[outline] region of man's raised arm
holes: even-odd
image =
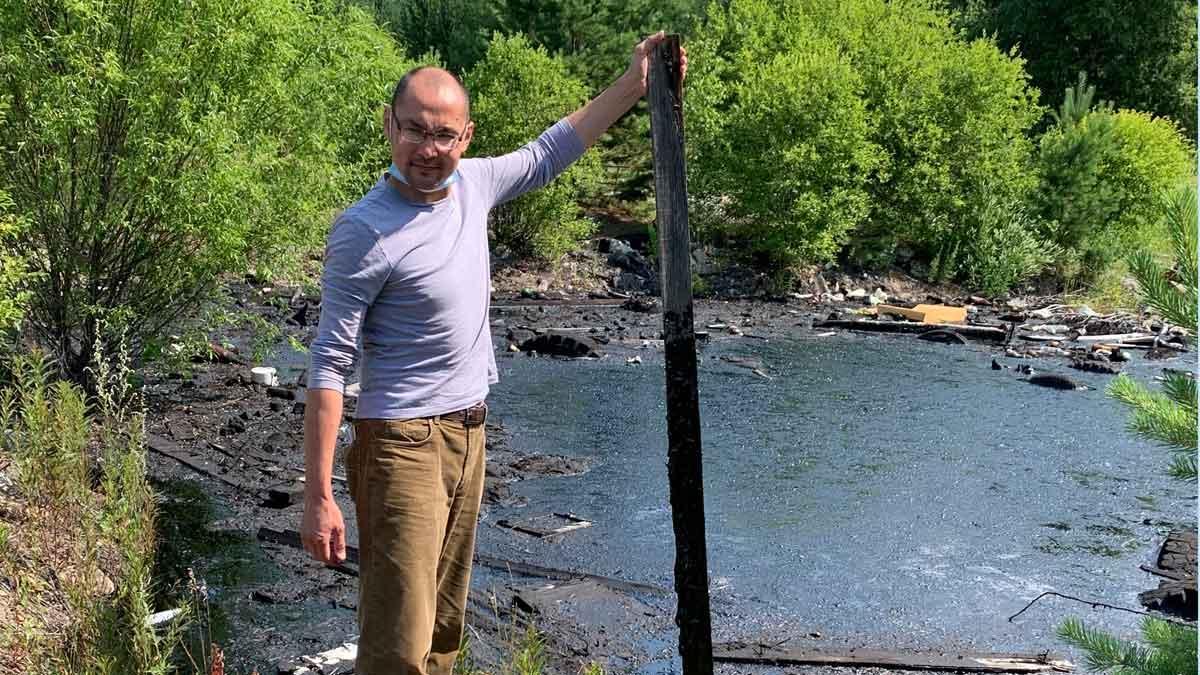
[[[662,31],[636,44],[628,69],[607,88],[588,103],[551,127],[537,139],[512,153],[485,160],[490,179],[495,189],[495,204],[503,203],[531,190],[544,186],[576,160],[613,124],[646,94],[650,52],[666,37]],[[686,73],[686,52],[681,57],[682,70]]]
[[[648,87],[649,55],[666,36],[661,30],[636,45],[628,69],[602,93],[566,118],[587,148],[593,145],[603,133],[644,96]],[[681,57],[681,70],[686,73],[686,51]]]

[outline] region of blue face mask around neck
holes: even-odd
[[[459,174],[457,170],[447,177],[436,186],[432,188],[420,188],[412,185],[393,162],[385,172],[398,181],[422,193],[431,193],[438,192],[447,188],[459,180]]]

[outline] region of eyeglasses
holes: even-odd
[[[408,124],[399,125],[398,137],[404,143],[422,144],[427,138],[431,138],[436,149],[442,152],[452,151],[462,139],[464,132],[457,134],[443,130],[435,132],[429,132]],[[393,116],[394,121],[399,124],[398,120]]]

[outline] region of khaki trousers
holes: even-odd
[[[451,675],[463,634],[477,522],[485,474],[484,425],[466,426],[460,422],[436,417],[405,420],[358,420],[355,424],[355,439],[347,454],[347,480],[354,501],[359,534],[360,580],[358,615],[360,633],[356,670],[360,675]]]

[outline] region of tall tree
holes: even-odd
[[[410,57],[419,58],[435,53],[450,71],[461,74],[483,57],[492,33],[501,28],[500,15],[503,0],[357,0],[373,11],[377,21],[384,25],[408,51]]]
[[[11,214],[23,227],[12,248],[30,267],[25,283],[31,294],[24,325],[48,347],[68,374],[82,379],[100,341],[104,355],[117,348],[107,329],[118,323],[134,347],[198,305],[221,272],[274,269],[320,240],[331,211],[361,189],[385,160],[376,107],[386,101],[390,84],[408,65],[364,11],[327,0],[0,0],[0,107],[7,108],[0,129],[0,187],[12,200]]]
[[[619,74],[628,60],[632,46],[645,35],[660,30],[686,34],[703,15],[707,0],[505,0],[500,17],[505,31],[523,33],[535,44],[566,58],[574,73],[592,87],[600,87]]]
[[[1196,137],[1197,4],[1192,0],[1088,0],[944,0],[949,8],[957,10],[959,23],[973,36],[994,35],[1003,49],[1016,47],[1027,61],[1027,67],[1047,106],[1057,102],[1081,71],[1086,71],[1102,98],[1113,101],[1118,108],[1132,108],[1170,117],[1179,123],[1191,139]]]

